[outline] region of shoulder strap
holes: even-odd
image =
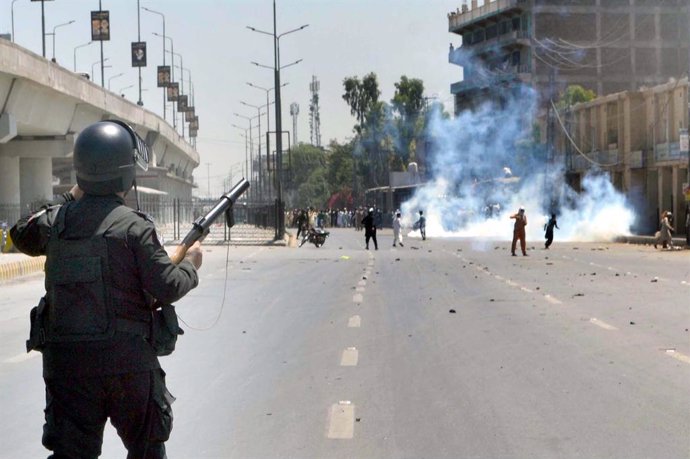
[[[120,219],[134,211],[134,210],[124,205],[118,205],[110,211],[104,219],[99,226],[97,230],[94,234],[96,236],[101,236]]]

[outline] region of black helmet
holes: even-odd
[[[87,194],[98,195],[105,195],[128,191],[133,185],[135,178],[135,166],[139,166],[143,170],[147,170],[148,164],[148,148],[142,138],[127,124],[118,120],[106,120],[89,125],[80,133],[75,143],[73,161],[79,187]]]

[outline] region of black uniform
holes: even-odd
[[[56,274],[55,266],[69,266],[68,256],[56,255],[50,238],[58,234],[60,240],[88,242],[97,231],[103,230],[108,263],[108,267],[101,267],[117,326],[109,336],[90,339],[75,338],[64,342],[47,342],[43,350],[43,375],[46,386],[46,403],[43,445],[54,452],[53,458],[94,458],[100,455],[104,425],[109,417],[129,452],[128,458],[165,458],[164,442],[168,439],[172,425],[172,397],[165,387],[165,374],[161,368],[155,351],[148,340],[151,320],[151,297],[168,304],[178,300],[198,284],[198,275],[193,265],[184,259],[179,265],[174,265],[157,239],[153,223],[135,211],[123,211],[124,200],[116,195],[100,196],[86,195],[76,202],[68,192],[57,203],[19,221],[11,230],[12,240],[18,249],[31,256],[47,255],[46,288],[49,293],[65,291],[55,288],[55,284],[74,282],[69,276],[82,276],[92,268],[86,266]],[[99,313],[86,295],[80,297],[77,293],[61,308],[77,326],[96,321]],[[119,215],[106,230],[101,225],[112,211],[118,207]]]
[[[370,239],[372,239],[376,250],[378,250],[377,240],[376,233],[377,228],[375,224],[373,213],[368,213],[362,220],[361,222],[365,229],[365,237],[366,249],[369,250],[369,243]]]

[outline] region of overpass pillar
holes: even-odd
[[[20,168],[19,158],[7,156],[0,154],[0,221],[6,221],[12,224],[19,218],[20,198],[19,174]]]
[[[51,158],[20,158],[19,165],[19,181],[21,212],[24,216],[30,209],[31,203],[38,201],[50,201],[53,199],[52,180],[52,162]]]

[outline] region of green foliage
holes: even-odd
[[[316,170],[325,168],[327,159],[326,154],[322,149],[313,146],[309,144],[300,143],[299,145],[293,147],[291,151],[291,170],[292,182],[296,184],[301,184],[307,181],[310,175]]]
[[[597,97],[594,91],[586,89],[579,85],[569,85],[563,93],[561,93],[559,99],[556,104],[556,107],[560,110],[576,104],[589,101]]]
[[[304,208],[310,207],[321,208],[325,207],[327,201],[331,194],[330,187],[326,175],[326,170],[323,166],[312,171],[307,180],[299,185],[297,192],[297,198],[295,203],[297,207]]]
[[[424,86],[422,81],[418,79],[410,79],[403,74],[399,82],[395,83],[395,93],[391,102],[394,113],[398,115],[395,123],[397,136],[395,139],[395,149],[400,157],[391,163],[397,164],[394,170],[403,170],[399,164],[403,166],[409,162],[411,156],[414,152],[412,148],[412,144],[414,140],[420,133],[424,126],[417,122],[421,115],[425,106],[424,91]]]
[[[372,72],[368,74],[360,81],[358,77],[349,77],[344,79],[343,83],[345,91],[342,97],[350,107],[351,113],[356,118],[358,123],[355,127],[355,131],[360,133],[365,124],[366,118],[371,109],[377,105],[380,94],[376,74]]]

